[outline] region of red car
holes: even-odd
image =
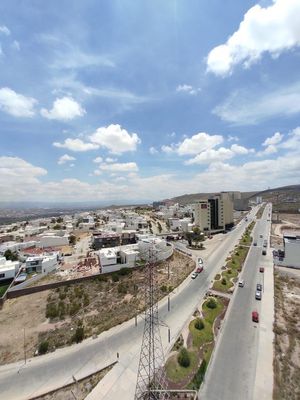
[[[203,267],[199,267],[196,269],[196,273],[201,273],[203,271]]]
[[[253,311],[252,314],[252,320],[253,322],[257,322],[258,324],[259,320],[259,315],[257,311]]]
[[[260,267],[259,270],[259,272],[264,273],[264,267]]]

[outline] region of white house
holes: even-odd
[[[9,280],[7,279],[12,279],[15,277],[19,270],[20,265],[19,261],[14,261],[8,260],[7,261],[5,257],[0,257],[0,281]]]
[[[35,272],[39,273],[46,274],[56,269],[58,265],[57,256],[56,254],[52,254],[54,255],[28,257],[26,260],[26,272],[30,273],[31,272]]]
[[[300,268],[300,234],[294,233],[287,233],[283,235],[283,240],[284,250],[279,250],[276,252],[274,252],[274,264],[279,266],[283,266],[295,268]]]

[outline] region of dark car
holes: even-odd
[[[196,273],[201,273],[203,271],[203,267],[199,267],[196,269]]]
[[[260,267],[259,270],[259,272],[264,273],[264,267]]]
[[[258,291],[262,291],[262,285],[261,284],[257,284],[256,287],[257,292]]]
[[[257,246],[257,242],[254,242],[253,245],[256,246]]]

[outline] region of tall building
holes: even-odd
[[[199,226],[200,230],[204,232],[212,232],[212,233],[229,229],[233,226],[233,204],[229,194],[226,192],[222,192],[221,194],[213,197],[206,200],[200,200],[193,205],[193,211],[194,221],[195,225]]]

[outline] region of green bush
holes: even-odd
[[[81,342],[84,338],[84,327],[82,326],[78,326],[76,329],[75,333],[72,338],[72,341],[77,343]]]
[[[168,289],[166,285],[162,285],[161,288],[160,288],[163,293],[165,293],[169,290]]]
[[[217,306],[217,305],[216,301],[212,298],[210,298],[207,302],[206,306],[211,309],[215,309]]]
[[[80,309],[81,307],[80,303],[76,303],[75,302],[71,303],[69,311],[69,313],[71,316],[76,314]]]
[[[190,356],[186,348],[184,346],[180,351],[177,358],[179,365],[185,368],[189,367],[190,363]]]
[[[195,328],[198,330],[200,330],[204,329],[205,326],[203,320],[199,318],[197,318],[194,324]]]
[[[218,280],[219,280],[221,276],[220,274],[216,274],[215,278],[213,279]]]
[[[112,276],[112,281],[115,282],[119,281],[119,277],[117,273],[113,273]]]
[[[125,283],[122,282],[118,284],[118,293],[122,294],[126,294],[128,290],[128,287],[126,283]]]
[[[132,270],[130,268],[126,267],[123,268],[122,268],[118,271],[118,275],[123,276],[129,275],[132,274]]]
[[[101,275],[96,278],[98,282],[107,282],[107,276],[105,275]]]
[[[49,345],[48,341],[43,341],[39,344],[38,351],[39,354],[43,354],[47,353],[49,346]]]
[[[54,318],[58,317],[59,313],[58,308],[55,303],[48,303],[46,307],[46,318]]]
[[[224,284],[224,287],[227,283],[227,282],[226,278],[222,278],[221,282],[223,286]]]
[[[227,271],[228,274],[231,274],[232,272],[231,268],[230,270],[229,268]]]

